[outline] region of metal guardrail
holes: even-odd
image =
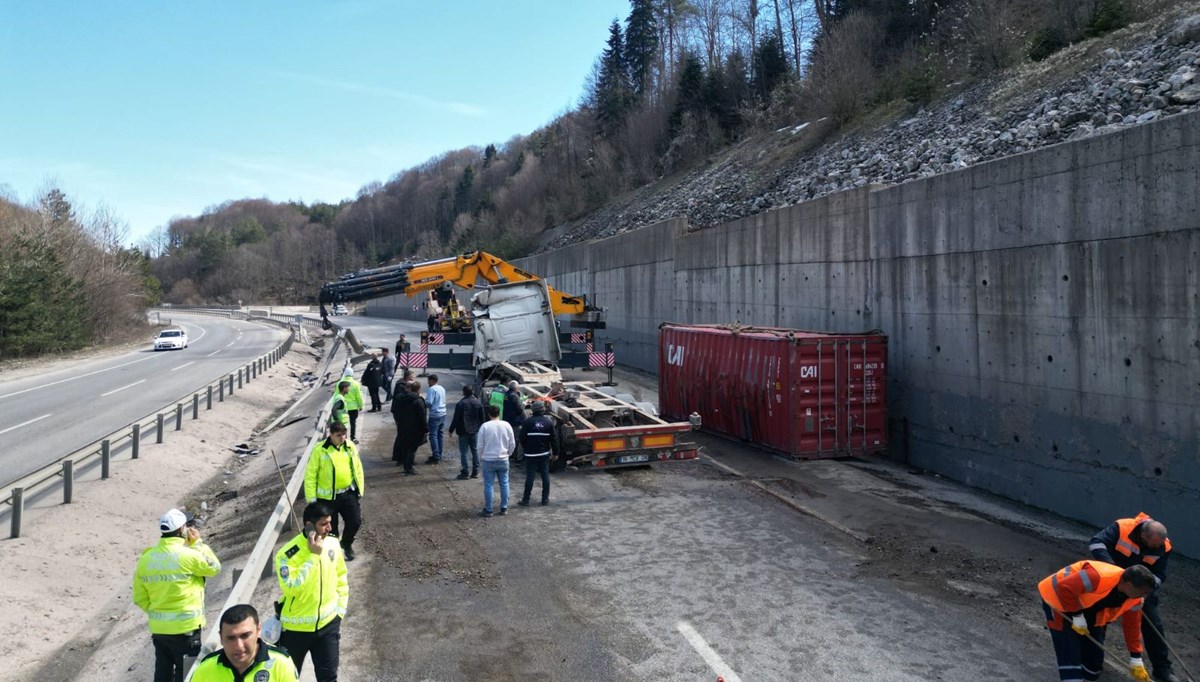
[[[275,545],[283,531],[290,527],[293,502],[300,494],[311,452],[324,435],[329,406],[326,402],[318,413],[313,429],[309,434],[304,449],[297,462],[296,468],[279,498],[243,567],[234,571],[234,583],[222,607],[222,612],[237,604],[250,603],[255,590],[273,556]],[[210,628],[208,636],[204,639],[200,658],[220,647],[219,628]],[[320,375],[325,375],[337,354],[342,338],[337,338],[331,346],[326,365]],[[294,402],[293,406],[304,401],[323,384],[317,381],[310,390]],[[189,682],[197,666],[193,665],[185,677],[185,682]],[[269,608],[259,613],[270,613]],[[346,367],[351,363],[347,360]]]
[[[191,310],[174,309],[169,311],[184,314],[200,314],[274,323],[294,330],[280,345],[232,372],[168,404],[151,414],[121,428],[100,439],[57,459],[53,462],[4,486],[10,489],[10,494],[0,502],[11,506],[11,538],[20,537],[24,501],[26,494],[50,483],[61,479],[63,483],[63,504],[72,502],[75,467],[98,457],[100,462],[102,480],[109,478],[113,450],[128,441],[132,459],[138,459],[143,433],[154,429],[156,443],[164,443],[168,415],[173,417],[175,431],[182,430],[184,410],[190,399],[191,420],[198,419],[202,399],[206,410],[212,410],[215,392],[217,402],[224,402],[226,391],[231,397],[235,391],[235,379],[238,389],[277,363],[290,350],[295,338],[295,320],[281,320],[253,317],[233,311]],[[162,313],[168,309],[158,309],[150,312]]]

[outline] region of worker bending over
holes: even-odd
[[[1149,676],[1142,660],[1141,611],[1144,597],[1152,592],[1155,586],[1155,577],[1145,566],[1120,567],[1096,561],[1078,561],[1043,579],[1038,586],[1055,650],[1061,682],[1073,682],[1098,679],[1104,663],[1103,645],[1107,625],[1121,618],[1127,648],[1130,652],[1130,668],[1133,678],[1141,682],[1148,682]]]

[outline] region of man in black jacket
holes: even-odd
[[[371,407],[369,412],[380,412],[382,403],[380,402],[379,390],[383,382],[383,372],[382,365],[379,359],[373,359],[368,364],[362,375],[361,384],[368,389],[371,401]],[[386,355],[386,348],[384,352]]]
[[[510,380],[507,385],[508,389],[505,395],[502,412],[502,419],[510,424],[517,439],[517,448],[512,457],[513,461],[520,462],[523,456],[523,449],[521,445],[519,434],[526,417],[523,405],[522,396],[519,390],[519,383],[515,380]]]
[[[477,448],[476,437],[480,426],[487,420],[483,405],[479,399],[475,397],[472,386],[464,385],[462,389],[463,396],[457,404],[452,421],[449,428],[449,432],[458,436],[461,469],[457,479],[462,480],[478,477],[479,469],[479,457]],[[468,474],[468,463],[467,456],[468,448],[471,454],[471,470]]]
[[[532,415],[523,422],[518,439],[524,452],[524,459],[526,467],[526,473],[523,498],[517,503],[521,506],[529,506],[535,475],[540,475],[542,484],[541,506],[549,505],[550,484],[549,464],[552,459],[557,459],[559,450],[554,419],[546,414],[546,402],[536,398],[531,404]]]
[[[397,428],[396,438],[394,442],[392,459],[399,465],[404,466],[404,475],[415,475],[414,463],[416,450],[425,439],[428,424],[424,400],[419,395],[420,384],[414,382],[407,385],[397,384],[397,393],[394,397],[391,408],[392,415]]]

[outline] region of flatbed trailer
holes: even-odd
[[[698,414],[686,422],[668,422],[659,417],[653,405],[635,401],[630,397],[618,395],[607,386],[588,381],[564,381],[556,369],[536,363],[504,363],[497,368],[502,379],[513,379],[519,382],[519,390],[529,403],[537,399],[547,403],[547,413],[556,418],[561,452],[557,467],[608,469],[644,465],[657,462],[697,460],[699,452],[697,444],[684,440],[686,435],[700,426]]]
[[[504,362],[476,371],[476,393],[486,402],[489,391],[503,390],[509,381],[516,380],[527,407],[534,400],[546,401],[548,413],[556,419],[562,456],[552,466],[557,470],[568,468],[620,468],[660,462],[694,460],[698,458],[699,446],[684,439],[685,435],[700,427],[700,416],[694,413],[686,422],[669,422],[659,417],[655,406],[617,393],[611,380],[615,357],[610,343],[602,353],[593,352],[594,340],[591,333],[562,333],[564,367],[607,370],[609,382],[565,381],[558,365],[538,361]],[[429,346],[471,346],[474,342],[474,333],[442,334],[423,333],[418,351],[401,355],[399,366],[456,370],[472,369],[470,351],[429,353]],[[584,349],[572,352],[567,344],[583,344]]]

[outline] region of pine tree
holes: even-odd
[[[783,46],[778,36],[772,34],[765,37],[754,52],[753,73],[751,85],[755,96],[759,101],[765,103],[769,102],[772,92],[779,83],[786,79],[789,73],[789,68]]]
[[[88,343],[89,331],[84,319],[85,303],[82,283],[68,276],[59,256],[51,246],[29,238],[16,240],[13,248],[0,257],[0,357],[20,356],[79,349]]]
[[[629,82],[634,98],[641,98],[650,86],[650,80],[658,49],[658,27],[652,0],[631,0],[632,9],[626,23],[624,58],[627,68]]]
[[[454,214],[466,213],[470,208],[470,198],[474,180],[474,174],[472,166],[467,165],[464,170],[455,189],[454,202]]]
[[[488,168],[497,156],[497,150],[494,144],[489,144],[485,147],[483,164],[483,168]]]
[[[699,115],[705,110],[705,76],[702,63],[697,56],[689,52],[684,58],[680,75],[675,106],[672,112],[670,123],[670,133],[672,137],[677,133],[685,114]]]
[[[599,70],[592,95],[592,105],[596,119],[602,134],[609,135],[621,127],[629,110],[631,102],[631,93],[623,50],[624,40],[620,24],[613,19],[606,48],[602,54],[599,66]]]

